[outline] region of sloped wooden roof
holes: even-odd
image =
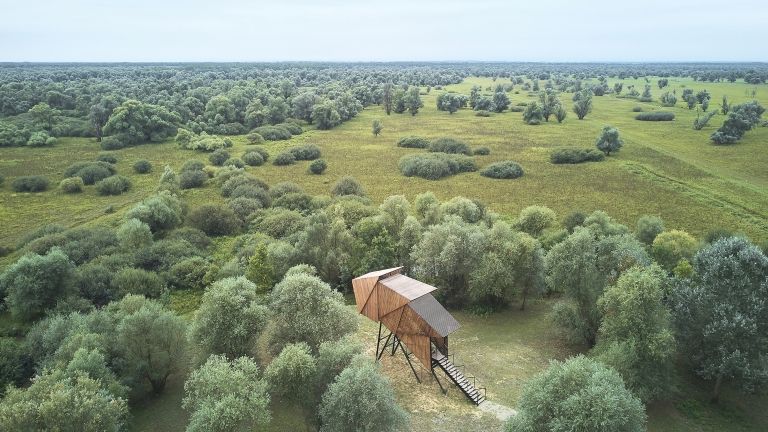
[[[430,327],[442,337],[444,337],[457,330],[460,326],[457,320],[430,294],[426,294],[410,302],[408,306],[430,325]]]

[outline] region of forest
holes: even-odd
[[[762,430],[768,427],[765,387],[768,379],[768,121],[764,120],[768,66],[764,63],[285,63],[0,63],[0,430],[115,431],[127,430],[210,431],[260,430],[355,431],[445,430],[548,431],[555,430],[654,431]],[[351,280],[368,272],[401,266],[408,276],[438,287],[435,296],[463,325],[452,343],[466,366],[487,388],[488,401],[508,415],[474,407],[454,390],[444,396],[434,382],[416,383],[401,357],[374,358],[375,328],[355,311]]]

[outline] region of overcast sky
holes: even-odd
[[[271,61],[294,60],[322,61],[473,60],[502,61],[768,61],[768,0],[549,0],[545,1],[485,0],[204,0],[71,0],[0,0],[0,61]]]

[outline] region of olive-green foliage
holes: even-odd
[[[608,156],[610,156],[611,152],[618,152],[623,145],[623,140],[620,138],[618,129],[610,126],[604,126],[600,135],[595,142],[597,149],[603,152]]]
[[[317,145],[313,144],[306,144],[304,145],[290,148],[288,151],[293,155],[296,160],[313,160],[318,159],[321,155],[321,150]]]
[[[70,177],[62,180],[59,184],[60,189],[65,193],[69,194],[78,193],[82,192],[84,185],[82,178],[78,177]]]
[[[147,300],[140,296],[128,295],[119,302],[111,304],[108,308],[115,314],[124,316],[117,325],[115,337],[121,352],[120,355],[132,371],[133,376],[148,380],[154,392],[159,393],[163,391],[169,376],[181,370],[185,364],[186,354],[186,324],[184,319],[165,309],[158,303]]]
[[[209,160],[213,165],[218,166],[222,166],[230,157],[229,152],[223,149],[217,149],[212,152],[209,156]]]
[[[768,333],[768,260],[761,250],[744,238],[730,237],[721,239],[699,251],[693,260],[694,266],[692,279],[674,289],[675,318],[682,347],[681,351],[692,364],[694,372],[705,379],[714,380],[713,400],[717,400],[723,381],[731,381],[749,393],[768,380],[768,364],[764,363],[768,352],[766,341]]]
[[[604,285],[604,276],[600,274],[596,264],[597,258],[597,246],[591,232],[587,229],[577,229],[562,242],[554,246],[548,253],[545,260],[546,272],[546,281],[550,291],[565,293],[565,300],[555,306],[553,317],[556,323],[567,331],[567,335],[571,340],[594,345],[600,321],[600,314],[597,308],[597,300],[602,293]]]
[[[270,141],[281,140],[286,140],[291,138],[292,134],[287,128],[283,126],[261,126],[256,128],[252,131],[262,136],[266,140]]]
[[[140,160],[136,161],[133,166],[134,171],[139,174],[143,174],[150,173],[152,170],[152,163],[144,159]]]
[[[312,174],[321,175],[327,168],[328,164],[327,163],[324,159],[317,159],[310,163],[308,169]]]
[[[191,373],[184,384],[185,395],[181,405],[192,413],[187,431],[192,432],[216,432],[249,431],[259,425],[267,425],[271,418],[269,407],[270,399],[265,381],[261,379],[257,363],[249,357],[242,357],[229,361],[224,356],[212,355],[202,366]]]
[[[170,269],[168,273],[168,281],[171,287],[176,289],[183,290],[187,289],[192,290],[202,290],[204,287],[204,277],[209,268],[209,264],[207,260],[197,255],[192,257],[183,259],[174,264]]]
[[[147,224],[153,232],[168,230],[176,227],[182,223],[182,205],[180,200],[174,195],[168,192],[162,192],[144,200],[135,206],[126,213],[126,219],[137,219]]]
[[[477,169],[473,159],[462,154],[431,153],[427,154],[415,154],[403,156],[398,162],[398,166],[402,174],[408,177],[416,176],[430,180],[436,180],[448,176],[464,172],[471,172]]]
[[[274,328],[270,342],[274,352],[278,352],[285,346],[292,343],[305,342],[313,352],[317,351],[321,343],[337,340],[356,330],[357,320],[354,313],[345,306],[342,295],[317,277],[304,274],[295,274],[286,277],[274,287],[270,297],[270,308],[275,315],[282,318],[274,322]]]
[[[656,262],[666,270],[671,272],[677,265],[683,259],[691,261],[698,248],[698,244],[695,238],[684,231],[678,230],[671,230],[662,232],[656,236],[652,244],[652,253]]]
[[[190,213],[188,219],[190,224],[211,236],[231,235],[240,229],[240,220],[236,214],[228,207],[220,205],[206,204],[195,209]]]
[[[264,159],[259,152],[255,151],[249,151],[242,155],[242,159],[244,163],[250,166],[260,166],[264,163]]]
[[[464,141],[449,137],[442,137],[433,141],[429,144],[428,149],[431,152],[435,152],[453,154],[463,154],[469,156],[473,155],[469,146]]]
[[[292,152],[288,151],[285,151],[280,153],[275,157],[273,161],[273,165],[280,166],[285,166],[294,164],[296,162],[296,158]]]
[[[211,354],[221,354],[231,359],[250,354],[254,348],[257,339],[266,325],[269,312],[267,308],[260,303],[256,285],[243,277],[220,280],[211,285],[203,295],[202,302],[196,314],[190,331],[191,339],[205,357]]]
[[[33,371],[30,357],[22,342],[12,337],[0,337],[0,399],[4,396],[7,386],[11,385],[17,387],[22,387],[26,380],[33,376]]]
[[[284,400],[288,400],[306,405],[314,402],[311,397],[307,397],[309,386],[315,380],[317,369],[316,359],[312,356],[309,346],[303,342],[288,344],[281,350],[279,355],[269,364],[265,370],[264,377],[268,384],[270,394]]]
[[[162,174],[157,188],[157,192],[163,192],[165,191],[174,194],[179,192],[180,188],[178,177],[175,172],[170,166],[166,165]]]
[[[140,269],[130,268],[122,270],[115,275],[112,281],[112,284],[118,293],[125,294],[133,294],[142,295],[148,298],[159,298],[165,287],[162,279],[155,273]]]
[[[717,131],[711,135],[711,140],[716,144],[721,145],[732,144],[740,140],[744,134],[760,123],[760,119],[765,110],[758,101],[753,101],[733,106],[729,108],[728,116],[721,127]]]
[[[356,339],[354,335],[348,335],[336,341],[324,342],[320,344],[317,356],[317,372],[315,381],[317,386],[318,394],[321,395],[325,392],[327,388],[344,369],[351,364],[356,357],[362,354],[363,350],[362,344]]]
[[[118,158],[115,154],[107,152],[103,153],[99,153],[97,156],[96,160],[99,161],[109,163],[114,165],[118,162]]]
[[[573,110],[576,114],[579,120],[582,120],[588,114],[592,111],[592,100],[593,94],[590,89],[584,89],[574,94],[572,99],[573,101]]]
[[[563,362],[553,361],[547,370],[531,379],[525,386],[517,406],[518,414],[509,419],[505,431],[545,432],[570,430],[597,431],[634,432],[645,431],[646,416],[643,404],[625,386],[620,375],[611,369],[592,359],[579,355]]]
[[[81,177],[86,185],[91,185],[117,173],[116,168],[110,163],[102,161],[97,161],[93,162],[78,162],[69,166],[64,172],[64,177]]]
[[[636,120],[643,121],[670,121],[674,120],[675,116],[674,112],[655,111],[651,112],[647,112],[638,114],[635,117]]]
[[[657,216],[650,216],[646,215],[639,218],[636,225],[635,235],[639,241],[647,245],[651,246],[657,236],[664,231],[664,224],[661,218]]]
[[[256,132],[251,132],[246,135],[246,139],[248,140],[248,144],[255,145],[262,144],[265,140],[263,136]]]
[[[180,121],[178,115],[169,111],[164,107],[145,103],[134,100],[129,100],[124,102],[113,111],[104,127],[104,135],[118,135],[122,141],[130,145],[148,142],[158,142],[175,135],[177,131],[177,125]]]
[[[49,185],[49,181],[46,177],[35,175],[30,176],[22,176],[15,179],[12,183],[12,189],[16,192],[41,192],[47,190]]]
[[[151,230],[147,224],[137,219],[128,219],[118,228],[116,234],[121,246],[125,249],[136,249],[148,246],[153,242],[153,238]]]
[[[576,164],[584,162],[590,162],[594,161],[597,162],[605,160],[605,154],[595,149],[586,149],[564,148],[560,149],[555,149],[552,153],[550,157],[551,162],[555,164]]]
[[[457,196],[441,204],[439,208],[439,211],[442,217],[451,216],[457,216],[466,223],[476,223],[481,221],[485,215],[485,210],[481,203],[475,200],[471,200],[465,197]]]
[[[254,212],[263,208],[263,204],[261,200],[260,200],[243,196],[228,200],[227,204],[232,211],[243,221],[249,221],[251,218]]]
[[[428,139],[416,136],[408,136],[399,139],[397,143],[397,147],[412,148],[427,148],[431,142]]]
[[[488,165],[481,170],[480,174],[485,177],[497,179],[515,179],[523,176],[524,172],[523,168],[516,162],[512,161],[500,161]]]
[[[608,286],[597,303],[604,317],[601,324],[599,341],[594,351],[598,360],[615,369],[623,378],[627,388],[644,401],[663,399],[669,394],[673,380],[676,346],[670,323],[670,311],[664,302],[665,292],[664,286],[666,275],[658,266],[643,268],[635,267],[623,273],[616,283]]]
[[[208,179],[207,175],[204,171],[200,170],[183,170],[179,176],[179,185],[181,189],[189,189],[203,187]]]
[[[129,178],[121,175],[113,175],[97,182],[95,186],[96,190],[99,195],[119,195],[129,190],[132,184]]]
[[[245,167],[245,164],[241,159],[237,158],[229,158],[224,162],[223,166],[228,166],[236,168],[241,169]]]
[[[347,196],[356,196],[365,197],[366,195],[365,191],[361,184],[351,176],[344,176],[337,182],[336,182],[331,190],[331,194],[338,197]]]
[[[57,302],[76,292],[72,284],[73,280],[75,267],[68,257],[59,248],[54,248],[45,255],[29,254],[22,256],[17,262],[6,268],[0,276],[0,297],[5,297],[5,301],[13,316],[26,321],[37,319],[47,311],[55,306]]]
[[[305,219],[300,212],[291,210],[278,208],[259,211],[253,214],[251,225],[252,231],[257,231],[278,239],[286,237],[298,233],[304,229],[306,225]]]
[[[530,206],[523,209],[514,223],[514,227],[518,230],[530,234],[531,236],[538,237],[547,229],[553,227],[556,223],[557,217],[554,211],[546,207],[540,206]]]
[[[542,108],[537,101],[532,101],[526,106],[522,116],[525,123],[532,125],[540,125],[544,117]]]
[[[95,432],[111,430],[116,431],[124,428],[129,414],[127,401],[112,394],[104,388],[102,381],[83,372],[72,374],[60,370],[44,371],[28,388],[12,388],[0,404],[0,429],[8,431],[22,431],[45,430]]]
[[[329,386],[322,398],[319,413],[322,425],[319,431],[324,432],[392,432],[406,429],[408,425],[408,414],[398,406],[390,383],[377,369],[375,365],[367,361],[362,361],[354,363],[342,371],[336,379],[334,383]]]

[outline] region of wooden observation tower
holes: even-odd
[[[379,329],[376,352],[377,362],[387,350],[391,350],[391,356],[399,349],[404,355],[417,381],[422,382],[410,358],[414,357],[434,376],[444,393],[446,390],[435,373],[435,367],[443,370],[450,380],[454,382],[471,401],[478,405],[485,400],[485,389],[476,387],[474,377],[467,377],[449,360],[448,343],[448,335],[459,329],[459,322],[430,294],[437,288],[401,274],[402,266],[373,272],[355,278],[352,282],[358,312],[379,323]]]

